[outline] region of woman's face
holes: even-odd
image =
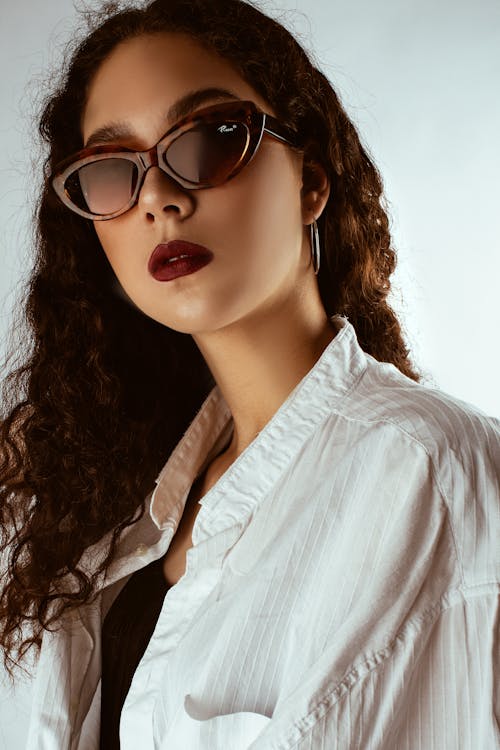
[[[147,315],[159,322],[181,332],[194,333],[217,330],[256,315],[269,315],[299,293],[306,274],[314,273],[310,264],[309,226],[313,216],[301,207],[302,157],[272,137],[264,136],[253,160],[233,179],[217,187],[192,190],[183,188],[157,167],[150,168],[146,175],[137,204],[125,213],[111,220],[94,222],[98,238],[121,285],[133,302]],[[169,108],[189,91],[211,87],[225,88],[243,100],[250,99],[266,113],[277,115],[227,62],[184,34],[163,33],[138,37],[121,43],[103,63],[92,81],[82,119],[83,143],[99,128],[117,122],[126,125],[130,135],[112,141],[139,151],[152,147],[172,124],[166,117]],[[156,245],[179,239],[205,246],[213,252],[213,260],[196,272],[165,281],[158,281],[148,272],[148,262]],[[209,100],[195,109],[212,104],[217,100]]]

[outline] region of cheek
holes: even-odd
[[[133,246],[130,233],[126,231],[126,228],[118,218],[107,222],[95,222],[94,224],[101,247],[118,279],[122,282],[127,279],[127,272],[131,272],[134,261],[133,254]]]
[[[113,248],[114,244],[112,241],[113,232],[105,225],[109,222],[94,222],[95,231],[103,251],[111,265],[114,269],[114,255]]]
[[[227,198],[225,205],[223,222],[219,223],[220,230],[224,233],[224,243],[230,259],[225,269],[221,267],[219,279],[224,308],[228,310],[237,310],[242,314],[267,300],[276,300],[278,295],[287,296],[296,286],[301,266],[302,233],[300,199],[301,184],[291,170],[276,159],[266,159],[252,169],[253,163],[249,165],[248,172],[239,174],[243,179],[228,183]]]
[[[300,237],[302,229],[300,192],[302,184],[300,171],[287,154],[280,152],[280,144],[271,143],[257,155],[253,162],[236,178],[227,194],[227,222],[244,242],[255,249],[255,253],[259,254],[259,246],[263,249],[278,245],[284,249]]]

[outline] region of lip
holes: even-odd
[[[207,247],[181,240],[174,240],[167,243],[163,243],[156,246],[149,260],[148,267],[149,274],[159,281],[166,281],[181,275],[192,273],[210,262],[214,257],[212,252]],[[189,256],[175,260],[170,260],[182,255]]]

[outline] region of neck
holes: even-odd
[[[235,460],[255,438],[284,402],[295,387],[312,368],[335,335],[336,329],[326,315],[318,294],[311,300],[310,296],[302,296],[302,305],[296,301],[281,306],[271,314],[256,313],[215,331],[199,333],[193,336],[211,371],[232,414],[234,425],[232,440],[224,453],[225,458]]]

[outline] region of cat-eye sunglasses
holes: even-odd
[[[135,151],[119,145],[99,145],[79,151],[58,164],[51,177],[51,183],[58,196],[67,207],[81,216],[94,220],[114,219],[135,205],[147,170],[152,166],[157,166],[184,188],[195,189],[215,187],[235,177],[254,157],[265,134],[291,146],[298,146],[294,131],[280,124],[277,119],[262,111],[251,101],[236,100],[216,104],[200,109],[181,119],[166,132],[155,146],[145,151]]]

